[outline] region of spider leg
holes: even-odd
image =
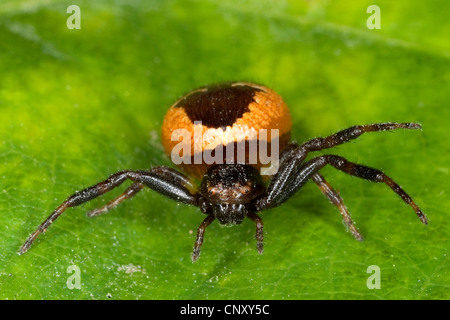
[[[353,235],[357,240],[362,241],[363,237],[362,236],[354,225],[347,208],[344,203],[338,192],[332,188],[330,184],[324,179],[322,175],[317,172],[312,176],[312,179],[318,186],[324,195],[328,198],[330,202],[338,208],[347,227],[351,231]]]
[[[259,254],[262,254],[263,252],[263,223],[261,218],[256,214],[252,212],[249,212],[247,215],[250,219],[254,221],[256,225],[256,231],[257,249]]]
[[[203,243],[204,235],[206,228],[213,222],[215,218],[213,214],[209,214],[203,221],[199,227],[197,231],[197,235],[196,240],[194,247],[194,249],[192,255],[192,262],[194,262],[199,258],[201,247]]]
[[[146,186],[138,182],[131,184],[124,192],[103,206],[92,210],[87,213],[87,217],[92,217],[100,215],[106,213],[117,206],[122,202],[133,197],[134,196],[141,190]]]
[[[318,138],[314,138],[304,143],[300,147],[305,153],[312,151],[319,151],[325,149],[331,148],[357,138],[364,133],[369,132],[377,132],[388,131],[396,129],[422,129],[421,125],[417,123],[396,123],[388,122],[386,123],[381,123],[362,125],[357,125],[340,131],[336,133],[324,138],[320,137]]]
[[[350,141],[357,138],[367,132],[379,132],[397,129],[422,129],[421,125],[417,123],[394,123],[388,122],[386,123],[381,123],[353,126],[343,130],[324,138],[320,137],[311,139],[296,148],[292,147],[296,144],[291,144],[282,154],[279,169],[274,178],[273,178],[269,187],[269,193],[273,190],[279,190],[282,185],[286,184],[290,180],[292,175],[305,159],[309,152],[318,151],[325,149],[331,148]]]
[[[157,173],[151,170],[147,171],[138,171],[126,170],[115,173],[102,182],[77,192],[69,197],[53,211],[49,217],[39,225],[36,231],[31,234],[20,249],[19,254],[25,253],[30,247],[40,233],[45,232],[48,227],[68,208],[77,206],[82,204],[106,193],[117,187],[127,180],[142,184],[168,197],[183,203],[194,205],[198,205],[198,197],[191,194],[189,190],[182,184],[171,181]]]
[[[258,199],[255,205],[257,211],[278,206],[289,198],[298,190],[316,173],[326,165],[328,164],[345,173],[367,180],[375,182],[382,182],[389,186],[395,193],[399,195],[402,200],[413,208],[422,223],[427,224],[427,218],[410,196],[396,183],[389,177],[381,171],[376,169],[350,162],[342,157],[334,155],[324,155],[312,159],[306,162],[299,167],[291,171],[292,174],[287,181],[280,189],[275,192],[267,193],[265,196]]]
[[[117,206],[122,202],[133,197],[141,190],[146,186],[139,182],[135,182],[126,189],[124,193],[121,194],[102,207],[93,210],[87,213],[87,217],[92,217],[100,215],[105,213],[109,211]],[[168,181],[171,181],[175,184],[183,185],[185,187],[193,194],[195,194],[197,190],[196,187],[190,179],[184,175],[177,171],[171,168],[162,166],[160,167],[154,167],[151,171],[155,174]]]

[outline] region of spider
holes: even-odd
[[[363,237],[354,225],[343,200],[318,171],[329,165],[347,174],[371,181],[385,184],[413,209],[423,224],[427,224],[427,218],[410,196],[393,180],[380,170],[351,162],[340,156],[329,154],[321,155],[305,161],[308,153],[331,148],[357,138],[364,133],[400,129],[422,129],[419,123],[379,123],[353,126],[324,138],[318,137],[301,144],[289,141],[292,124],[289,110],[281,97],[274,91],[264,86],[246,82],[230,82],[200,88],[187,94],[174,103],[165,116],[162,131],[163,144],[167,153],[173,157],[175,148],[180,139],[174,136],[176,130],[182,128],[189,132],[205,132],[210,128],[231,139],[213,144],[193,139],[187,140],[189,148],[184,149],[183,160],[179,165],[185,173],[161,165],[148,170],[126,170],[110,175],[106,180],[73,194],[60,204],[26,241],[20,249],[19,254],[26,253],[39,234],[43,232],[68,208],[78,206],[110,191],[129,179],[133,182],[123,193],[105,205],[88,213],[90,218],[107,212],[125,200],[134,196],[145,187],[184,204],[197,206],[206,216],[198,228],[192,255],[193,262],[199,258],[206,228],[216,219],[222,225],[239,225],[246,217],[255,222],[257,250],[261,255],[263,251],[263,221],[257,213],[279,206],[294,195],[307,181],[312,180],[329,200],[340,212],[345,224],[356,239],[362,241]],[[264,177],[261,173],[264,166],[260,161],[250,163],[251,150],[248,146],[252,140],[259,148],[265,140],[271,147],[275,138],[278,142],[279,152],[277,171]],[[244,140],[245,161],[205,163],[206,161],[196,161],[198,153],[217,151],[218,146],[231,145],[235,146]],[[250,134],[262,129],[277,129],[276,133],[270,137]],[[201,180],[199,187],[194,179]],[[243,130],[245,135],[237,134]]]

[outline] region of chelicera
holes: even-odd
[[[207,164],[203,162],[188,161],[180,164],[183,173],[168,167],[161,166],[146,170],[124,170],[111,175],[106,180],[71,195],[32,233],[21,248],[19,254],[25,254],[40,233],[44,232],[66,209],[80,205],[112,190],[128,180],[133,182],[124,192],[104,206],[90,212],[88,216],[96,216],[107,212],[125,200],[132,197],[145,187],[149,188],[181,203],[197,206],[206,217],[198,228],[192,256],[193,261],[198,260],[206,229],[216,218],[221,225],[238,225],[247,217],[255,222],[257,249],[260,255],[263,251],[263,221],[257,213],[279,206],[294,195],[307,181],[312,180],[329,200],[333,204],[338,208],[346,225],[357,240],[364,239],[353,223],[341,197],[322,176],[319,171],[328,165],[350,175],[374,182],[384,183],[415,211],[422,223],[427,224],[427,218],[410,196],[393,180],[380,170],[351,162],[340,156],[329,154],[317,156],[305,162],[307,155],[311,152],[332,148],[357,138],[364,133],[400,129],[422,129],[418,123],[380,123],[354,126],[326,137],[314,138],[300,145],[289,140],[292,124],[289,111],[282,98],[269,88],[256,84],[244,82],[234,82],[204,87],[191,92],[181,98],[170,108],[165,117],[162,132],[162,140],[167,153],[170,154],[178,141],[172,137],[175,130],[181,128],[193,132],[195,128],[202,130],[212,129],[233,138],[226,143],[236,144],[241,139],[248,139],[248,135],[239,136],[235,133],[237,129],[249,130],[277,129],[278,135],[272,138],[279,139],[279,149],[278,170],[272,175],[262,176],[260,171],[262,163],[248,163],[249,149],[244,161]],[[212,146],[201,144],[201,153]],[[187,155],[195,159],[195,147],[193,152]],[[202,181],[198,187],[195,181],[195,177]],[[256,136],[257,143],[261,142],[262,136]]]

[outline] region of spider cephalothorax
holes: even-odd
[[[263,224],[258,212],[281,205],[300,189],[308,180],[313,180],[324,194],[339,210],[345,223],[356,239],[363,240],[362,236],[353,224],[347,209],[339,195],[318,171],[327,164],[347,174],[371,181],[384,183],[400,196],[403,201],[412,207],[422,222],[427,225],[427,218],[408,194],[382,171],[354,163],[336,155],[323,155],[304,161],[309,153],[331,148],[357,138],[365,132],[376,132],[398,129],[422,129],[418,123],[382,123],[354,126],[324,138],[314,138],[302,144],[288,143],[292,124],[288,108],[280,96],[266,87],[246,82],[233,82],[197,89],[179,99],[167,112],[163,126],[163,145],[170,156],[178,156],[180,139],[174,133],[182,132],[184,140],[189,133],[193,134],[183,151],[181,166],[186,175],[168,167],[157,167],[143,171],[124,170],[114,174],[104,181],[76,193],[65,200],[29,237],[20,250],[19,254],[26,252],[39,234],[47,229],[67,208],[77,206],[112,190],[127,180],[133,181],[126,191],[104,206],[88,213],[88,216],[95,216],[106,212],[137,193],[144,187],[148,187],[174,200],[199,207],[206,217],[199,227],[192,257],[193,262],[198,259],[206,227],[216,219],[223,225],[238,225],[247,217],[255,222],[258,253],[263,253]],[[264,162],[254,155],[266,144],[270,144],[271,150],[279,149],[278,158],[269,163],[278,169],[263,177]],[[240,162],[233,158],[234,152],[217,153],[222,148],[239,145],[243,141],[244,154]],[[196,133],[206,133],[209,129],[220,139],[197,139]],[[219,162],[198,161],[199,152],[210,156]],[[198,188],[191,177],[199,178],[201,182]],[[271,130],[270,135],[264,135],[264,130]]]

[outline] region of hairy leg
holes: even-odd
[[[203,243],[204,235],[206,228],[213,222],[215,218],[213,214],[209,214],[203,221],[199,227],[197,231],[197,235],[196,240],[194,247],[194,249],[192,255],[192,261],[195,262],[199,257],[201,248]]]
[[[256,226],[256,231],[257,249],[259,254],[262,254],[263,252],[263,223],[261,218],[256,214],[252,212],[249,212],[248,215],[249,218],[255,222]]]
[[[324,138],[320,138],[322,137],[312,139],[301,145],[300,147],[306,151],[306,152],[315,151],[331,148],[357,138],[364,133],[369,132],[376,132],[389,131],[397,129],[422,129],[421,125],[417,123],[393,123],[389,122],[387,123],[380,123],[354,126],[343,130]]]
[[[124,201],[133,197],[134,196],[141,190],[145,187],[145,185],[138,182],[135,182],[130,186],[121,194],[103,206],[92,210],[87,213],[87,217],[92,217],[100,215],[106,213],[117,206]]]
[[[362,241],[363,237],[362,236],[354,225],[347,208],[344,203],[338,192],[332,188],[330,184],[323,178],[323,176],[316,172],[312,177],[312,179],[318,186],[324,195],[328,198],[330,202],[338,208],[342,216],[343,220],[347,227],[352,233],[357,240]]]
[[[255,206],[258,211],[274,207],[280,205],[293,195],[297,191],[316,173],[326,165],[330,165],[343,172],[369,181],[385,183],[388,186],[407,204],[413,208],[422,223],[427,224],[427,218],[410,196],[396,183],[389,177],[381,171],[376,169],[350,162],[342,157],[334,155],[324,155],[312,159],[301,165],[298,169],[291,171],[292,174],[288,182],[280,186],[276,193],[267,194],[258,200]]]
[[[166,180],[166,181],[170,181],[177,185],[181,185],[187,188],[192,194],[196,193],[196,187],[193,182],[189,178],[177,171],[171,168],[162,166],[160,167],[155,167],[151,169],[151,172]],[[87,213],[88,217],[98,216],[107,212],[119,205],[122,202],[133,197],[146,186],[139,182],[135,182],[127,188],[124,193],[121,194],[102,207],[93,210]]]
[[[272,180],[268,188],[269,198],[272,197],[271,193],[277,193],[281,186],[291,182],[293,176],[298,171],[309,152],[318,151],[325,149],[331,148],[350,141],[357,138],[367,132],[379,132],[397,129],[421,129],[420,124],[416,123],[380,123],[354,126],[343,130],[324,138],[320,137],[311,139],[294,149],[295,144],[289,145],[285,152],[282,152],[279,170]]]
[[[68,208],[77,206],[100,196],[108,192],[122,184],[125,180],[130,180],[136,183],[140,183],[168,197],[181,202],[193,205],[197,205],[197,197],[191,194],[185,186],[177,184],[172,181],[168,181],[157,174],[153,173],[151,170],[147,171],[139,171],[125,170],[114,174],[104,181],[75,193],[69,197],[53,211],[51,215],[43,222],[39,226],[35,232],[31,234],[21,248],[19,254],[25,253],[30,247],[40,233],[45,232],[48,227]]]

